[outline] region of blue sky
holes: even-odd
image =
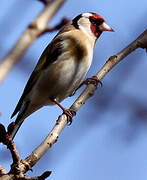
[[[33,169],[33,173],[29,172],[31,176],[40,174],[46,170],[53,170],[52,175],[47,179],[56,180],[60,179],[67,180],[78,180],[82,179],[87,180],[91,179],[100,180],[131,180],[147,180],[147,145],[146,141],[147,137],[147,79],[146,81],[147,73],[147,55],[144,49],[138,49],[127,57],[106,76],[103,81],[103,87],[98,89],[94,96],[83,106],[74,119],[72,125],[64,130],[58,141],[36,165]],[[115,31],[115,33],[104,32],[96,44],[93,62],[92,66],[87,76],[90,76],[97,72],[99,68],[103,65],[109,56],[113,55],[119,51],[132,41],[147,28],[147,0],[132,0],[128,1],[124,0],[106,0],[100,1],[94,0],[80,1],[68,0],[52,21],[51,25],[58,23],[62,17],[67,17],[72,18],[83,12],[95,12],[101,14]],[[29,76],[38,60],[43,50],[50,41],[55,36],[56,32],[42,36],[36,40],[24,56],[21,61],[12,71],[1,86],[1,93],[0,110],[2,114],[0,121],[6,125],[11,122],[10,116],[24,88]],[[4,57],[11,48],[27,26],[41,10],[43,6],[41,3],[34,0],[11,0],[10,2],[1,0],[0,23],[0,50],[1,48],[0,58]],[[16,137],[15,141],[23,159],[28,154],[41,142],[52,127],[61,111],[57,106],[43,108],[35,113],[26,120]],[[0,163],[9,169],[10,159],[10,154],[6,148],[0,145]],[[81,91],[81,89],[76,96],[69,98],[62,103],[65,107],[69,107]]]

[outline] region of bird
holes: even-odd
[[[79,86],[82,82],[91,65],[93,57],[93,52],[97,39],[99,38],[103,31],[114,31],[107,23],[106,25],[105,19],[100,15],[96,13],[90,12],[85,12],[87,13],[82,13],[77,16],[68,24],[63,27],[57,34],[45,49],[42,54],[27,83],[22,94],[18,103],[11,117],[12,118],[17,114],[13,131],[11,136],[12,140],[25,119],[33,113],[44,106],[53,105],[58,105],[63,111],[67,115],[71,116],[71,111],[65,108],[60,104],[63,100],[71,95]]]

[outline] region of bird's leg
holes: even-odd
[[[57,106],[58,104],[58,108],[59,107],[63,110],[63,114],[66,114],[68,123],[69,126],[72,122],[72,117],[77,113],[72,109],[68,109],[64,108],[55,98],[50,100],[52,100],[52,102],[54,102]]]
[[[84,85],[86,84],[87,85],[91,84],[95,85],[96,88],[99,83],[101,87],[103,85],[101,81],[96,77],[98,76],[93,76],[89,78],[88,78],[81,83],[78,88],[74,90],[72,94],[69,96],[73,96],[79,88],[80,88]]]

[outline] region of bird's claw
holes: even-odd
[[[64,113],[67,117],[67,124],[70,125],[72,124],[72,119],[74,115],[75,117],[76,113],[73,109],[64,109],[63,111],[63,115]]]
[[[89,78],[88,77],[85,81],[84,80],[82,84],[86,84],[87,85],[92,84],[97,87],[97,86],[99,83],[101,87],[103,85],[101,81],[96,77],[98,76],[93,76]]]
[[[69,96],[70,97],[74,95],[75,95],[76,91],[80,88],[85,84],[87,85],[92,84],[93,84],[96,88],[99,83],[102,88],[103,83],[102,85],[102,82],[96,77],[98,76],[93,76],[89,78],[88,78],[81,83],[77,89],[72,92]]]

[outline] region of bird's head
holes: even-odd
[[[73,19],[72,24],[78,29],[79,29],[88,35],[97,39],[101,34],[104,31],[114,31],[113,29],[106,24],[104,18],[101,16],[95,13],[91,13],[92,12],[88,13],[83,13],[79,15]]]

